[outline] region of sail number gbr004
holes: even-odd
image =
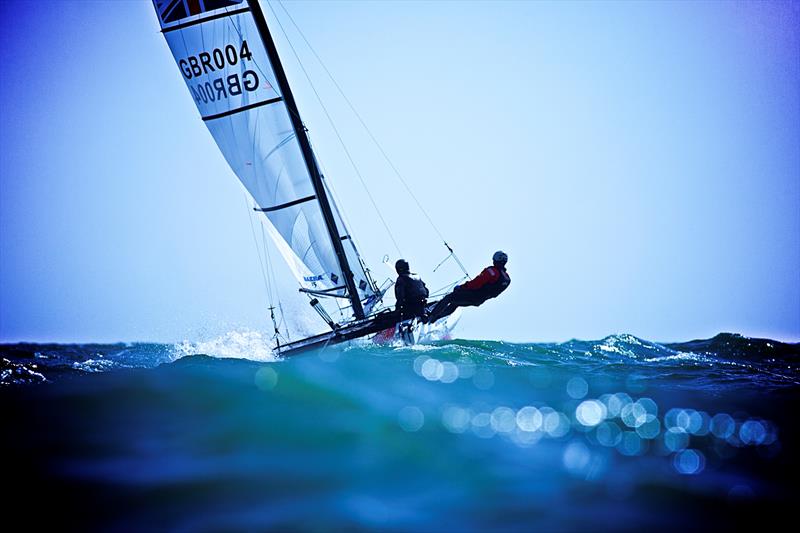
[[[233,67],[240,63],[244,66],[246,62],[252,62],[252,54],[245,39],[239,47],[229,44],[222,48],[215,48],[210,52],[203,51],[198,54],[178,60],[178,65],[197,104],[205,104],[225,98],[241,95],[243,91],[253,92],[259,88],[260,80],[255,70],[248,69],[225,76],[214,77],[215,72],[224,72],[229,67]],[[207,80],[199,81],[200,76],[210,76]],[[264,79],[265,86],[271,89],[271,84]]]

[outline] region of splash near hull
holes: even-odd
[[[351,341],[362,338],[371,344],[382,345],[410,345],[421,344],[452,339],[452,332],[461,318],[461,308],[449,315],[431,324],[423,324],[417,319],[399,322],[396,313],[392,311],[384,311],[361,321],[351,322],[335,330],[276,347],[274,353],[278,356],[284,357]],[[437,302],[433,302],[427,306],[430,310]]]
[[[459,321],[462,313],[461,309],[457,309],[454,313],[431,324],[422,323],[417,319],[407,320],[379,332],[371,339],[374,344],[381,345],[409,345],[424,344],[439,341],[444,341],[453,339],[452,333]]]

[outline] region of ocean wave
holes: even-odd
[[[706,356],[692,353],[685,353],[681,352],[676,354],[652,357],[643,359],[644,362],[649,363],[654,363],[689,362],[711,365],[721,361],[715,360]]]
[[[0,361],[0,386],[33,384],[46,382],[47,378],[39,371],[37,364],[27,364],[13,362],[3,357]]]
[[[100,358],[101,359],[88,359],[84,361],[75,362],[72,364],[72,368],[85,372],[92,373],[109,371],[114,369],[127,367],[129,365],[124,365],[112,360]]]
[[[329,362],[337,361],[341,355],[363,353],[373,357],[412,360],[423,354],[441,361],[457,361],[467,357],[477,365],[522,367],[529,366],[572,368],[582,371],[603,372],[612,375],[622,372],[665,372],[670,375],[693,373],[697,379],[728,384],[732,377],[748,376],[764,384],[782,386],[800,383],[800,346],[767,339],[754,339],[732,334],[720,334],[710,339],[675,343],[659,343],[642,339],[630,334],[614,334],[598,340],[572,340],[561,343],[514,343],[497,340],[456,339],[412,346],[377,345],[367,340],[329,347],[317,353],[320,359]],[[99,373],[129,368],[151,368],[190,356],[203,355],[220,359],[238,359],[268,363],[280,360],[272,351],[272,338],[257,330],[237,329],[206,340],[188,340],[174,344],[121,343],[113,344],[21,344],[0,345],[0,354],[7,362],[2,368],[4,383],[34,383],[57,379],[69,373]],[[314,351],[301,357],[314,357]]]
[[[218,358],[227,358],[244,359],[261,362],[274,362],[278,360],[272,350],[272,339],[264,336],[261,332],[247,329],[241,329],[228,332],[223,335],[207,341],[191,342],[187,340],[172,346],[172,361],[188,356],[197,355],[206,355]]]

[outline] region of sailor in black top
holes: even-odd
[[[423,317],[429,292],[423,281],[416,276],[411,274],[410,269],[410,264],[406,261],[401,259],[396,262],[395,266],[398,276],[395,285],[395,294],[397,303],[396,308],[401,320],[417,317]]]

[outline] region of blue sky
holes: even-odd
[[[683,340],[727,332],[800,340],[800,6],[792,2],[725,3],[355,2],[285,2],[287,8],[470,271],[476,275],[497,248],[508,252],[512,286],[505,295],[465,314],[458,331],[461,337],[532,341],[596,338],[622,331],[653,340]],[[150,2],[2,2],[0,11],[0,341],[174,341],[218,334],[239,327],[266,329],[265,296],[242,190],[202,123],[163,38]],[[281,17],[289,36],[331,113],[407,259],[427,280],[456,272],[429,273],[447,253],[285,18]],[[278,29],[278,44],[310,135],[367,261],[378,272],[383,254],[397,255]],[[289,281],[282,290],[288,306],[298,297]]]

